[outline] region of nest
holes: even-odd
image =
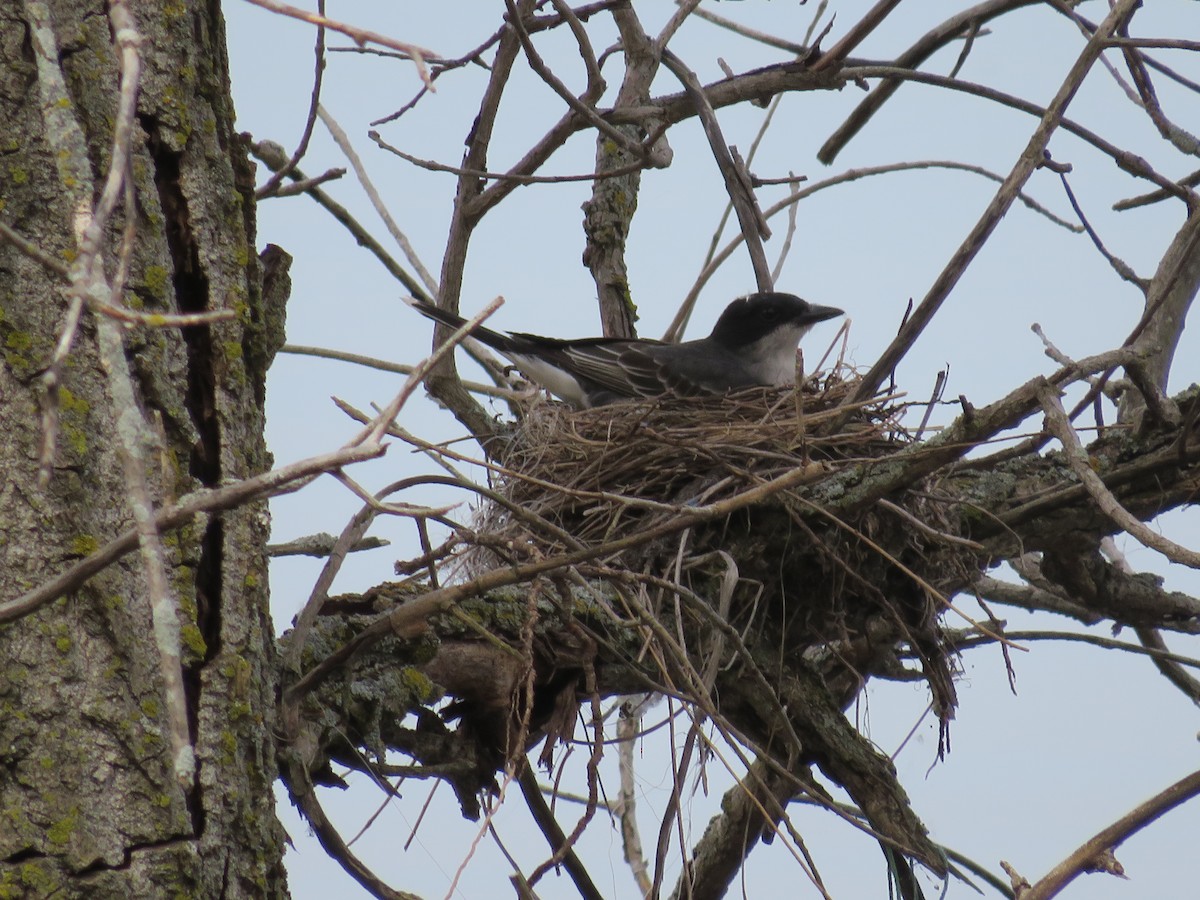
[[[528,407],[503,452],[503,469],[493,482],[494,500],[477,513],[470,549],[459,559],[471,572],[611,544],[584,575],[594,578],[618,570],[642,579],[641,603],[653,612],[671,599],[665,581],[707,598],[748,641],[760,634],[797,650],[835,645],[843,662],[849,646],[873,633],[873,659],[855,662],[860,672],[877,665],[880,652],[893,664],[896,644],[906,643],[921,663],[943,720],[950,717],[955,695],[938,617],[942,611],[925,580],[912,574],[946,570],[946,545],[928,540],[931,532],[956,529],[922,493],[907,492],[886,506],[857,511],[849,518],[836,510],[836,498],[819,493],[837,472],[869,465],[909,447],[913,439],[900,424],[905,407],[895,395],[882,395],[850,408],[844,405],[858,381],[845,370],[809,378],[802,389],[752,389],[720,397],[626,402],[578,412],[545,401]],[[784,489],[767,491],[752,504],[741,502],[752,489],[780,484],[787,479]],[[697,509],[721,515],[689,515]]]
[[[828,427],[847,410],[842,406],[857,382],[829,374],[807,380],[804,389],[754,388],[718,397],[633,401],[578,411],[550,402],[528,407],[503,456],[506,471],[495,486],[500,495],[527,515],[515,517],[512,509],[494,505],[484,510],[477,524],[492,534],[527,528],[531,517],[549,522],[583,544],[591,544],[672,515],[687,506],[716,503],[802,467],[820,464],[820,473],[893,453],[911,441],[899,424],[903,409],[893,396],[880,396],[855,408],[851,419],[834,432]],[[566,550],[559,539],[536,538],[545,553]]]

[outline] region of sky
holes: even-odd
[[[933,836],[996,871],[1003,858],[1033,881],[1099,828],[1198,766],[1198,711],[1140,658],[1077,644],[1039,643],[1017,656],[1015,697],[997,650],[974,651],[965,658],[951,755],[936,766],[936,725],[920,717],[927,701],[923,686],[874,685],[849,713],[882,749],[896,756],[902,782]],[[1062,351],[1077,358],[1117,346],[1141,313],[1141,294],[1115,277],[1088,240],[1019,205],[1010,212],[896,374],[911,399],[928,397],[938,372],[949,368],[947,396],[983,405],[1054,366],[1030,326],[1037,322]],[[867,368],[892,338],[910,298],[918,302],[994,194],[996,183],[963,171],[929,168],[857,180],[816,194],[802,203],[778,288],[848,311],[847,358]],[[413,110],[392,124],[370,126],[407,103],[420,85],[411,63],[353,52],[330,54],[322,103],[348,134],[386,205],[429,271],[438,273],[454,198],[455,176],[424,171],[374,146],[367,130],[419,157],[458,164],[486,72],[471,66],[446,75]],[[765,179],[801,173],[812,183],[851,169],[912,160],[958,160],[1008,174],[1037,123],[1025,114],[926,86],[906,85],[828,168],[817,161],[816,150],[862,96],[851,84],[839,91],[786,96],[751,169]],[[430,350],[431,325],[403,304],[404,288],[310,199],[267,200],[259,209],[259,244],[276,243],[294,256],[287,340],[412,364]],[[504,296],[492,327],[570,337],[599,333],[594,288],[580,260],[586,183],[523,186],[489,215],[473,238],[462,297],[465,313]],[[644,336],[659,336],[696,278],[726,201],[719,175],[696,123],[671,130],[672,166],[645,174],[628,248],[630,284]],[[314,29],[243,2],[225,3],[238,129],[292,148],[303,128],[311,90]],[[346,363],[280,354],[268,381],[268,439],[278,465],[335,448],[357,430],[329,399],[338,396],[361,408],[390,400],[402,378]],[[428,897],[446,896],[479,827],[461,819],[447,789],[436,793],[409,849],[404,850],[429,788],[409,783],[353,847],[390,885]],[[1114,213],[1111,204],[1148,188],[1061,130],[1049,145],[1055,160],[1071,164],[1071,185],[1108,248],[1148,278],[1182,217],[1178,203]],[[1042,103],[1052,97],[1083,43],[1064,18],[1041,6],[1020,11],[978,39],[960,76]],[[1065,898],[1178,898],[1200,881],[1200,811],[1194,803],[1132,839],[1117,852],[1130,881],[1093,874],[1062,893]],[[348,2],[330,5],[328,15],[453,58],[482,42],[498,26],[501,4],[469,0],[436,4]],[[883,860],[877,845],[821,812],[797,809],[792,813],[834,898],[884,896]],[[1196,168],[1195,161],[1164,149],[1148,121],[1098,67],[1067,113],[1177,178]],[[519,60],[500,115],[488,167],[506,169],[561,115],[561,101]],[[722,77],[721,61],[737,72],[787,60],[787,55],[692,18],[670,45],[706,83]],[[340,530],[360,502],[330,478],[272,503],[274,541]],[[294,898],[367,896],[323,853],[283,798],[279,808],[296,847],[286,857]],[[901,6],[853,55],[886,60],[964,4],[926,0]],[[392,578],[392,561],[420,553],[410,523],[384,520],[375,531],[392,546],[353,557],[332,592],[357,591]],[[818,3],[725,0],[703,8],[793,40],[802,41]],[[745,896],[817,896],[779,843],[753,852],[745,874]],[[606,896],[634,896],[618,837],[600,814],[584,835],[581,850]],[[665,727],[638,746],[642,836],[652,839],[670,780]],[[702,337],[727,301],[754,288],[749,260],[736,253],[705,286],[688,337]],[[306,600],[321,562],[283,558],[272,565],[273,613],[282,631]],[[453,896],[475,898],[503,892],[509,868],[490,839],[483,838],[464,867]],[[1154,0],[1134,20],[1138,36],[1200,36],[1200,3]],[[494,824],[527,872],[549,853],[517,796],[501,808]],[[376,813],[383,795],[360,778],[349,791],[321,795],[344,835],[355,835]],[[419,396],[402,411],[400,424],[432,440],[462,434],[450,416]],[[572,90],[583,86],[583,64],[565,34],[537,35],[538,50]],[[405,448],[396,445],[383,460],[356,468],[354,477],[372,489],[423,469]],[[1196,593],[1200,581],[1127,538],[1118,541],[1135,569],[1162,573],[1169,587]],[[398,256],[398,252],[352,174],[326,188]],[[688,803],[693,844],[730,780],[717,761]],[[746,154],[764,114],[749,106],[718,113],[726,138]],[[594,138],[581,134],[548,163],[545,174],[587,173],[594,160]],[[1155,76],[1163,108],[1185,128],[1200,112],[1197,95]],[[1043,168],[1030,179],[1027,192],[1059,216],[1073,218],[1057,175]],[[311,176],[346,162],[320,124],[301,168]],[[1170,386],[1174,392],[1197,380],[1199,349],[1194,331],[1185,333]],[[1186,546],[1200,547],[1196,510],[1162,516],[1155,526]],[[829,47],[871,4],[834,0]],[[1004,610],[1011,627],[1070,628],[1072,623]],[[1181,51],[1155,51],[1161,60],[1200,80],[1200,64]],[[568,878],[549,875],[538,887],[544,898],[576,896]],[[663,1],[636,7],[653,33],[674,7]],[[404,498],[413,503],[462,503],[462,496],[422,490]],[[957,45],[934,56],[924,68],[945,75],[959,54]],[[806,355],[823,351],[836,329],[826,324],[805,341]],[[788,227],[781,215],[766,249],[773,263]],[[596,21],[594,39],[601,48],[616,38],[612,24]],[[1168,638],[1173,649],[1200,657],[1197,639]],[[584,750],[568,759],[565,785],[583,769]],[[776,186],[758,192],[764,208],[786,194]],[[947,898],[976,896],[970,888],[951,881]],[[1080,12],[1097,21],[1107,6],[1089,1]],[[610,96],[619,82],[615,60],[607,61]],[[570,827],[580,810],[563,805],[559,817]],[[664,74],[654,93],[678,90]],[[933,420],[948,423],[956,411],[945,407]],[[330,36],[330,47],[350,47],[346,37]],[[605,784],[617,783],[609,757]],[[666,718],[661,704],[646,721]]]

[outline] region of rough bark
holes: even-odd
[[[197,764],[194,781],[182,786],[171,769],[163,691],[144,578],[134,557],[107,570],[71,595],[0,629],[0,897],[283,896],[282,833],[273,810],[275,763],[270,743],[275,687],[264,546],[268,522],[262,503],[221,514],[164,537],[171,585],[179,605],[188,721]],[[233,309],[236,319],[185,329],[133,327],[124,337],[143,416],[158,437],[150,479],[160,504],[194,489],[256,474],[270,463],[262,438],[265,369],[280,336],[278,310],[264,310],[261,269],[255,252],[251,170],[233,129],[223,23],[216,4],[143,3],[134,8],[144,66],[132,152],[136,209],[118,209],[103,253],[111,274],[126,215],[135,215],[137,232],[124,302],[138,311],[172,313]],[[16,597],[128,527],[131,519],[116,447],[114,410],[97,354],[95,320],[85,311],[59,389],[60,430],[52,477],[45,489],[36,483],[44,390],[40,378],[63,325],[64,282],[11,244],[0,240],[0,418],[0,598]],[[0,219],[56,259],[69,263],[75,251],[74,216],[93,202],[108,168],[119,79],[108,10],[104,2],[0,3],[0,120],[5,121]],[[86,164],[75,174],[55,155],[59,140],[45,112],[52,103],[65,111],[86,142]],[[53,79],[65,86],[66,97],[54,97]]]

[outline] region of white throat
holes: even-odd
[[[796,350],[801,337],[810,329],[812,325],[787,325],[771,332],[745,348],[743,358],[750,362],[748,367],[755,378],[762,384],[775,386],[795,384]]]

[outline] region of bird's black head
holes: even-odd
[[[751,344],[781,328],[788,327],[796,332],[797,338],[813,324],[844,314],[841,309],[811,304],[794,295],[775,292],[762,292],[735,299],[720,316],[710,336],[714,340],[729,348],[735,348]]]

